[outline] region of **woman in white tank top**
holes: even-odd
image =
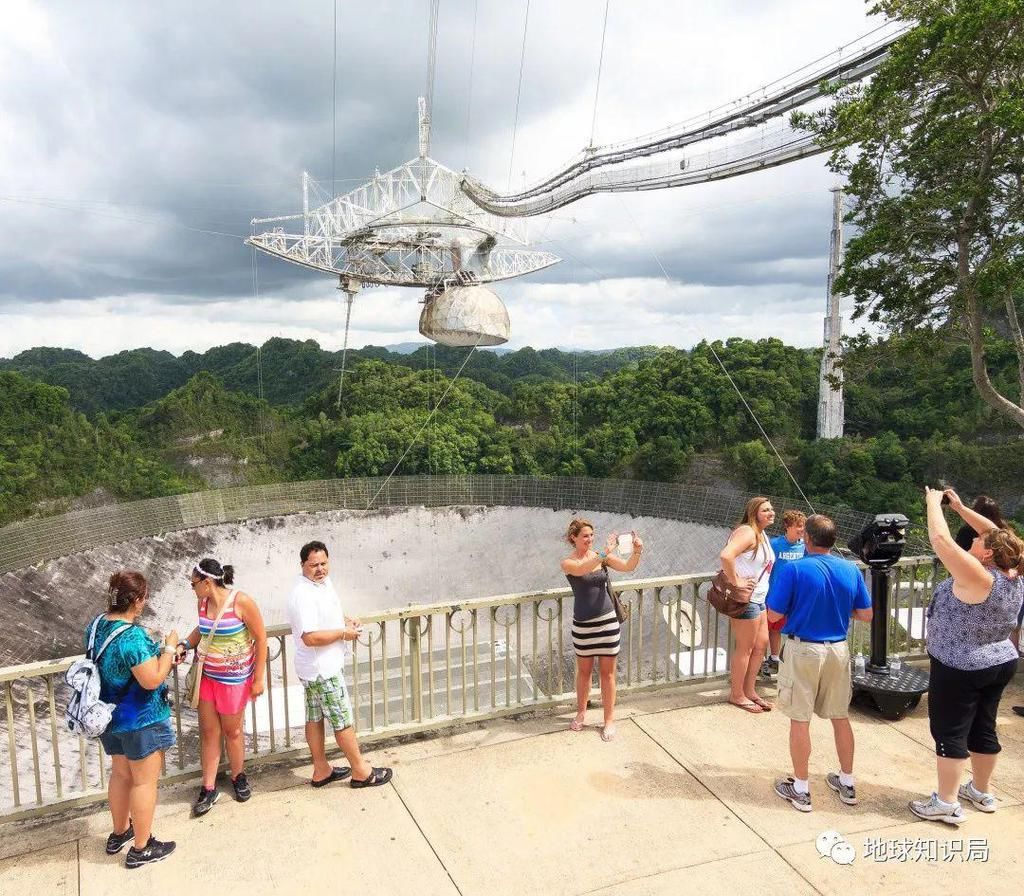
[[[746,584],[751,590],[750,602],[745,612],[738,618],[730,618],[731,630],[735,642],[730,667],[730,703],[751,713],[770,711],[774,707],[757,694],[755,684],[769,636],[765,600],[768,590],[769,575],[775,556],[765,531],[775,520],[775,511],[767,497],[758,496],[747,502],[743,518],[731,535],[720,555],[722,568],[730,582],[737,585]]]

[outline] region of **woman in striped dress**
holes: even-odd
[[[200,689],[199,717],[201,748],[202,785],[192,813],[197,817],[206,814],[219,798],[216,782],[223,738],[230,766],[232,786],[237,800],[244,803],[252,794],[244,770],[244,745],[242,716],[249,701],[258,698],[265,690],[267,650],[267,636],[262,616],[254,600],[248,595],[230,587],[234,580],[234,568],[209,557],[195,565],[190,574],[191,586],[198,600],[199,624],[179,647],[195,649],[209,633],[220,615],[205,658]]]
[[[636,532],[632,532],[632,552],[627,561],[613,555],[617,545],[617,535],[613,533],[608,539],[605,551],[593,551],[594,529],[589,521],[577,518],[572,520],[567,531],[567,539],[574,551],[560,563],[574,595],[572,637],[576,658],[577,713],[569,728],[576,732],[583,728],[595,657],[598,661],[604,721],[601,737],[608,742],[615,736],[614,715],[616,664],[620,646],[620,629],[608,591],[608,568],[630,573],[638,565],[643,545]]]

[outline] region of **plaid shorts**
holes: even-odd
[[[303,681],[306,709],[306,722],[319,722],[326,718],[335,732],[353,726],[353,712],[344,677],[340,674],[327,678],[320,677],[311,681]]]

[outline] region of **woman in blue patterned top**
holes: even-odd
[[[114,827],[106,843],[106,852],[112,856],[134,841],[127,854],[126,867],[132,868],[162,860],[174,850],[175,842],[160,842],[150,835],[164,751],[175,743],[165,682],[174,664],[178,634],[174,630],[167,635],[162,645],[155,642],[137,622],[145,607],[149,592],[146,578],[137,571],[125,570],[114,573],[109,580],[107,612],[98,618],[95,643],[102,645],[111,634],[120,631],[101,655],[98,664],[101,681],[100,700],[116,705],[110,724],[101,737],[102,746],[113,763],[107,792]]]
[[[909,808],[917,817],[958,825],[966,819],[960,801],[970,802],[980,811],[993,813],[998,805],[988,789],[1000,747],[996,731],[996,717],[1002,692],[1017,670],[1017,650],[1010,640],[1024,597],[1024,543],[1011,532],[965,506],[953,490],[941,491],[925,488],[929,539],[936,554],[950,575],[936,586],[928,612],[927,645],[930,658],[929,709],[930,730],[936,745],[938,788],[928,799],[911,801]],[[953,510],[978,533],[967,551],[957,545],[949,529],[940,503],[945,493]],[[963,770],[969,758],[973,778],[961,786]]]

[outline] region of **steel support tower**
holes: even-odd
[[[835,291],[835,283],[843,258],[842,213],[842,188],[834,187],[831,191],[833,195],[833,223],[830,242],[830,258],[827,285],[827,299],[824,329],[823,354],[820,367],[817,437],[827,439],[843,437],[844,432],[844,418],[843,375],[840,363],[842,351],[841,340],[842,331],[841,298]]]

